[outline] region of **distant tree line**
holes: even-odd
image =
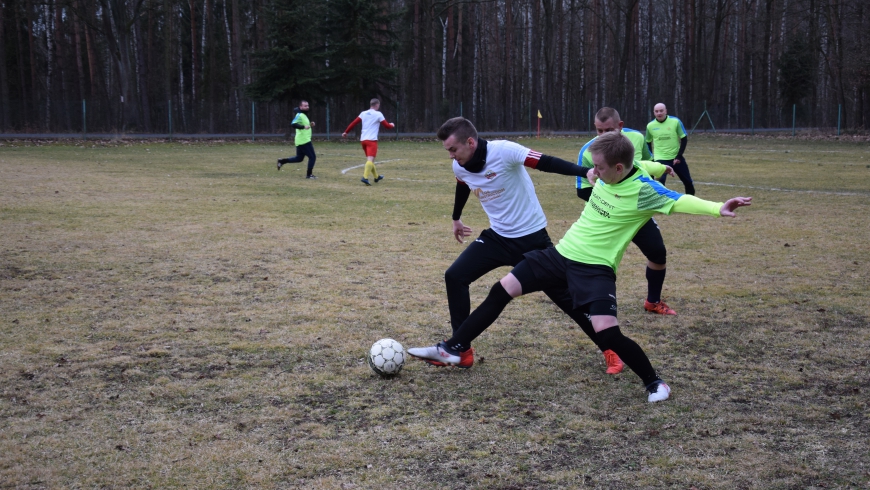
[[[586,130],[596,108],[606,105],[619,109],[627,125],[643,130],[655,102],[663,102],[688,125],[697,122],[705,109],[717,128],[790,127],[794,115],[799,126],[862,129],[870,124],[870,3],[863,0],[457,0],[0,0],[0,131],[55,132],[100,131],[167,132],[209,133],[288,130],[294,104],[302,97],[312,102],[312,117],[322,131],[327,120],[337,134],[375,96],[382,98],[382,111],[404,131],[434,131],[445,118],[463,114],[483,130],[527,130],[541,111],[547,130]]]

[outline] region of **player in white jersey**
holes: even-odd
[[[391,129],[396,127],[394,124],[387,122],[384,116],[379,110],[380,102],[376,97],[370,100],[370,109],[361,113],[355,120],[351,122],[342,135],[343,139],[358,124],[362,124],[360,140],[367,158],[364,171],[364,175],[361,182],[367,185],[371,185],[371,179],[376,183],[385,178],[378,174],[377,170],[374,164],[374,160],[377,154],[378,147],[377,143],[379,130],[381,126]]]
[[[470,313],[469,285],[485,274],[501,266],[512,266],[522,261],[524,253],[548,248],[553,246],[546,229],[547,221],[534,189],[534,185],[525,167],[570,176],[585,176],[588,170],[565,160],[539,153],[513,142],[501,140],[487,141],[479,137],[473,123],[461,117],[447,120],[436,133],[453,160],[452,167],[457,180],[453,216],[453,235],[458,242],[471,235],[472,229],[461,222],[461,213],[471,193],[477,196],[490,221],[490,228],[486,229],[460,255],[445,273],[445,278],[451,322],[454,331],[460,327]],[[597,345],[597,339],[589,319],[578,310],[574,310],[571,297],[566,289],[549,289],[544,291],[558,306],[570,316]],[[456,366],[468,369],[473,363],[473,348],[462,353],[463,360]],[[425,360],[436,366],[446,365],[437,361]]]

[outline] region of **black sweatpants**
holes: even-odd
[[[297,163],[302,161],[306,156],[308,159],[307,175],[311,175],[314,166],[316,162],[316,156],[312,142],[309,142],[302,145],[296,146],[296,151],[297,153],[295,157],[291,158],[282,159],[282,164],[289,163]]]
[[[681,157],[681,164],[675,164],[673,160],[655,160],[659,163],[671,166],[684,185],[685,189],[685,194],[691,195],[695,195],[695,190],[688,165],[684,157]],[[667,174],[663,174],[658,180],[664,185],[666,182]]]

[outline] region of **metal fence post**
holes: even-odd
[[[87,134],[86,125],[86,100],[82,98],[82,125],[83,123],[82,138],[86,140],[86,132]]]
[[[532,129],[532,107],[531,109],[532,103],[530,99],[529,106],[529,134],[530,136],[533,134]]]
[[[752,101],[750,102],[751,108],[751,134],[754,135],[754,101]]]
[[[330,138],[330,111],[329,102],[327,102],[326,107],[326,129],[327,139],[329,142]]]
[[[171,99],[169,99],[168,102],[168,114],[169,136],[169,140],[171,141],[173,136],[172,119],[172,110]]]
[[[254,142],[255,140],[255,102],[253,101],[251,102],[252,114],[252,137],[251,141]]]
[[[796,117],[796,104],[793,104],[793,132],[792,136],[795,137],[795,133]]]
[[[842,105],[838,103],[838,111],[837,130],[837,136],[840,136],[841,120],[841,113]]]

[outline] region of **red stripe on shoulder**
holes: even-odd
[[[535,169],[540,160],[542,154],[533,150],[530,150],[523,164],[525,166]]]

